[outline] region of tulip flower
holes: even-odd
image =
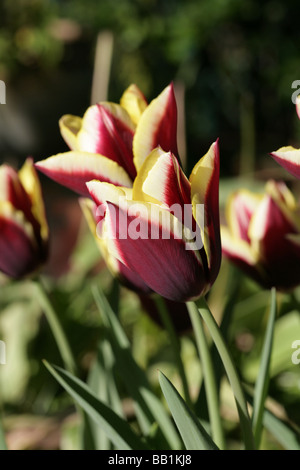
[[[19,172],[16,171],[8,165],[4,164],[0,167],[0,271],[12,278],[20,278],[35,271],[46,260],[48,252],[48,227],[45,215],[45,211],[39,182],[32,159],[28,158]]]
[[[142,306],[147,314],[158,324],[162,326],[162,321],[153,295],[153,291],[147,286],[139,275],[126,266],[109,252],[105,240],[97,236],[97,227],[96,220],[97,206],[91,199],[85,198],[80,198],[80,205],[92,234],[107,266],[113,277],[117,278],[122,285],[135,292],[138,296]],[[180,302],[173,302],[165,299],[166,305],[170,313],[175,329],[179,334],[191,328],[191,324],[187,309],[184,303]]]
[[[300,180],[300,149],[297,149],[291,146],[285,146],[280,148],[276,151],[271,153],[271,155],[274,159],[276,161],[291,174]],[[297,114],[300,120],[300,94],[296,100],[296,108]]]
[[[87,222],[96,242],[106,264],[113,277],[116,277],[124,286],[140,293],[148,294],[152,292],[151,290],[138,275],[127,267],[108,251],[105,239],[98,237],[96,220],[97,206],[91,199],[85,198],[80,198],[80,205]]]
[[[266,183],[265,194],[256,194],[244,189],[236,192],[229,198],[226,208],[228,226],[221,226],[221,238],[223,255],[264,287],[268,288],[275,287],[282,291],[291,289],[300,283],[300,209],[292,194],[284,183],[271,180]]]
[[[143,95],[136,85],[131,85],[124,93],[119,104],[108,102],[101,102],[88,108],[83,118],[70,115],[66,115],[61,118],[59,123],[62,136],[69,147],[70,151],[58,154],[36,163],[36,167],[50,178],[83,196],[89,197],[85,183],[93,179],[124,187],[132,187],[133,181],[139,169],[150,152],[159,145],[166,151],[172,151],[177,157],[177,110],[173,87],[171,83],[161,94],[148,105]]]
[[[216,278],[219,270],[221,257],[219,222],[218,194],[219,172],[219,157],[218,142],[215,142],[195,166],[189,180],[184,174],[173,152],[165,152],[159,147],[153,150],[145,160],[138,172],[132,188],[118,187],[112,184],[95,180],[87,183],[89,193],[97,206],[97,234],[110,256],[136,275],[151,290],[170,300],[183,302],[203,295],[210,289]]]

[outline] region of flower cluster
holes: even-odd
[[[213,143],[206,154],[197,162],[188,179],[182,168],[177,147],[177,109],[173,85],[169,84],[150,104],[136,85],[131,85],[123,94],[119,103],[101,102],[89,107],[83,117],[64,115],[59,122],[61,133],[70,150],[35,163],[29,158],[18,173],[7,165],[0,166],[0,222],[1,226],[0,247],[0,270],[11,277],[18,278],[32,272],[46,260],[48,249],[48,230],[41,191],[35,168],[57,182],[76,192],[80,197],[80,204],[108,267],[124,284],[142,294],[155,292],[172,301],[182,302],[204,296],[214,283],[220,269],[221,253],[266,288],[272,286],[285,290],[300,284],[300,223],[299,208],[293,196],[284,183],[269,181],[264,194],[255,194],[245,190],[238,191],[231,196],[227,204],[226,213],[228,225],[222,227],[222,248],[219,219],[219,141]],[[293,174],[300,178],[300,151],[291,147],[283,147],[270,155]],[[295,107],[300,118],[300,98]]]
[[[124,283],[141,292],[156,292],[171,300],[184,301],[195,298],[206,293],[215,281],[219,270],[221,257],[218,198],[219,174],[219,157],[218,142],[213,143],[206,155],[197,163],[188,179],[181,168],[177,147],[177,109],[173,87],[171,83],[159,96],[148,104],[140,90],[133,84],[124,93],[119,103],[102,102],[88,108],[83,118],[67,115],[60,119],[61,133],[71,150],[36,163],[36,167],[50,178],[82,195],[81,204],[108,266]],[[122,237],[129,223],[140,224],[143,229],[140,237]],[[174,205],[190,212],[190,225],[185,227],[185,221],[172,210]],[[201,238],[201,242],[193,245],[192,241],[195,233]],[[160,235],[153,238],[151,234],[153,230]],[[197,210],[200,205],[205,211]]]

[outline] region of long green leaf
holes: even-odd
[[[271,304],[269,317],[265,337],[261,358],[259,373],[255,386],[253,409],[253,418],[252,416],[253,423],[254,435],[256,446],[259,447],[262,429],[264,408],[268,390],[269,382],[269,372],[272,348],[273,343],[274,329],[276,317],[276,290],[274,287],[271,291]]]
[[[185,445],[187,450],[218,450],[218,448],[192,411],[188,407],[183,399],[172,384],[163,373],[160,372],[159,379],[162,390],[174,419]]]
[[[247,403],[245,399],[244,392],[233,360],[231,354],[223,337],[220,329],[203,296],[197,302],[199,309],[199,313],[202,317],[208,328],[222,360],[224,366],[235,398],[237,409],[239,414],[240,424],[243,434],[244,445],[247,450],[253,450],[255,447],[254,438],[252,430],[252,425],[248,411]]]
[[[152,391],[144,371],[138,366],[131,353],[129,341],[118,319],[111,308],[104,294],[96,286],[93,290],[94,297],[99,309],[102,314],[104,323],[109,330],[111,337],[111,345],[115,356],[117,369],[130,395],[134,401],[136,411],[140,426],[145,434],[151,432],[153,424],[156,420],[166,443],[161,442],[162,447],[168,445],[173,449],[180,449],[182,444],[171,420],[162,403]]]
[[[286,450],[300,450],[300,432],[293,429],[287,424],[283,422],[269,411],[265,409],[263,417],[263,421],[264,425],[268,430]]]
[[[46,366],[50,372],[67,392],[73,397],[84,410],[106,433],[109,438],[119,450],[146,450],[148,448],[133,431],[128,423],[121,418],[106,405],[99,400],[91,391],[84,382],[73,376],[71,374],[56,366],[52,366],[44,360]]]
[[[97,354],[90,370],[87,380],[87,384],[97,397],[114,411],[122,418],[124,418],[121,400],[119,396],[112,368],[113,368],[114,360],[110,344],[106,337],[102,337],[97,348]],[[111,450],[111,445],[107,436],[99,426],[92,422],[92,426],[96,444],[96,448],[104,450]]]

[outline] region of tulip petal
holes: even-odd
[[[262,198],[261,196],[254,194],[247,190],[241,190],[234,193],[229,197],[228,202],[226,206],[226,217],[230,231],[236,237],[249,242],[250,240],[248,234],[249,224],[252,217],[258,205]]]
[[[191,199],[193,207],[193,214],[198,226],[200,227],[203,243],[207,258],[207,263],[210,274],[210,283],[212,284],[215,280],[219,271],[221,260],[220,226],[219,215],[219,151],[218,140],[211,146],[205,156],[201,158],[192,171],[190,178],[191,188]],[[203,212],[199,208],[204,204],[204,221],[202,216]]]
[[[89,196],[86,186],[86,182],[95,179],[114,184],[118,186],[131,186],[132,182],[125,170],[115,162],[101,155],[84,152],[79,152],[71,151],[50,157],[42,161],[35,163],[36,168],[55,181],[84,196]]]
[[[32,218],[31,209],[31,201],[21,183],[18,172],[9,165],[4,164],[0,166],[0,201],[9,201],[15,209],[19,210],[25,213],[27,218]]]
[[[131,84],[125,91],[122,96],[120,101],[120,105],[126,110],[131,118],[132,121],[136,126],[141,116],[148,104],[143,94],[135,84]]]
[[[19,278],[35,269],[38,263],[42,261],[36,245],[32,225],[25,219],[24,215],[21,211],[17,211],[8,201],[0,202],[0,271],[13,278]]]
[[[281,148],[274,152],[270,154],[274,159],[276,161],[291,174],[297,178],[300,178],[300,149],[296,149],[290,146],[286,146]]]
[[[67,144],[71,150],[80,150],[78,147],[77,137],[78,133],[81,128],[82,124],[82,118],[72,115],[64,115],[59,121],[59,125],[61,134]]]
[[[300,282],[300,251],[296,246],[287,236],[289,234],[296,234],[295,229],[291,223],[285,216],[276,203],[268,194],[263,199],[250,222],[249,235],[251,239],[252,247],[259,256],[263,263],[269,279],[274,279],[273,285],[275,285],[280,289],[282,289],[296,285]]]
[[[97,206],[92,200],[85,198],[80,198],[79,202],[91,232],[104,259],[108,268],[114,277],[119,278],[120,282],[127,287],[145,294],[151,292],[151,290],[138,275],[110,254],[108,250],[107,244],[105,239],[98,236],[97,231],[97,226],[95,217]]]
[[[190,184],[180,167],[176,157],[170,152],[166,153],[159,147],[151,152],[144,162],[138,173],[133,185],[133,199],[140,201],[150,202],[163,205],[169,207],[175,204],[179,204],[183,207],[186,204],[190,204]]]
[[[136,175],[136,170],[133,161],[133,153],[132,148],[133,136],[136,128],[126,110],[117,104],[107,102],[103,102],[89,107],[82,120],[82,125],[80,130],[77,135],[77,143],[79,151],[101,154],[114,161],[124,168],[133,180]]]
[[[41,186],[39,180],[37,173],[35,169],[33,159],[28,157],[18,174],[21,182],[26,192],[30,196],[31,202],[31,212],[35,219],[38,223],[38,228],[39,234],[44,242],[48,241],[49,234],[49,230],[46,216],[44,203]],[[38,233],[36,233],[37,238],[38,237]],[[37,224],[33,224],[34,227]]]
[[[133,141],[133,145],[134,163],[137,170],[139,170],[147,157],[153,149],[159,146],[166,152],[171,152],[178,158],[177,141],[177,108],[173,85],[171,84],[163,90],[161,94],[150,103],[141,116],[137,126]]]
[[[136,203],[123,197],[121,189],[108,184],[91,181],[87,185],[91,194],[95,200],[95,194],[100,193],[97,199],[101,201],[105,196],[107,207],[105,217],[105,224],[102,223],[101,236],[106,237],[109,252],[131,270],[139,275],[151,289],[171,300],[183,301],[200,296],[206,288],[206,279],[200,256],[194,248],[193,244],[186,241],[191,239],[178,220],[169,212],[154,204],[145,203]]]
[[[259,263],[257,254],[251,248],[251,247],[246,241],[233,236],[228,227],[221,226],[221,230],[222,252],[225,258],[229,259],[230,261],[244,272],[254,279],[260,283],[265,284],[266,280],[266,275],[262,267]]]
[[[295,198],[284,182],[279,181],[269,180],[266,184],[266,193],[270,195],[286,218],[294,228],[295,230],[300,231],[299,209]]]

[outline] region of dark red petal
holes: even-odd
[[[40,252],[33,246],[31,241],[28,236],[22,228],[10,220],[0,217],[0,271],[13,278],[20,278],[27,274],[31,273],[40,263],[44,261],[45,253]]]
[[[142,228],[141,231],[142,235],[140,238],[132,239],[128,236],[124,238],[124,228],[122,225],[126,220],[129,228],[131,223],[136,224],[136,217],[127,214],[124,210],[113,204],[107,203],[109,207],[113,206],[111,211],[117,216],[110,219],[112,233],[114,233],[116,238],[114,242],[116,250],[119,254],[120,258],[132,271],[136,272],[151,289],[166,298],[175,301],[186,301],[200,296],[206,288],[206,281],[202,265],[194,251],[186,249],[185,242],[181,239],[175,239],[173,232],[168,232],[169,239],[163,239],[162,236],[164,229],[161,225],[158,227],[159,233],[159,238],[151,239],[154,221],[144,219],[141,223]]]

